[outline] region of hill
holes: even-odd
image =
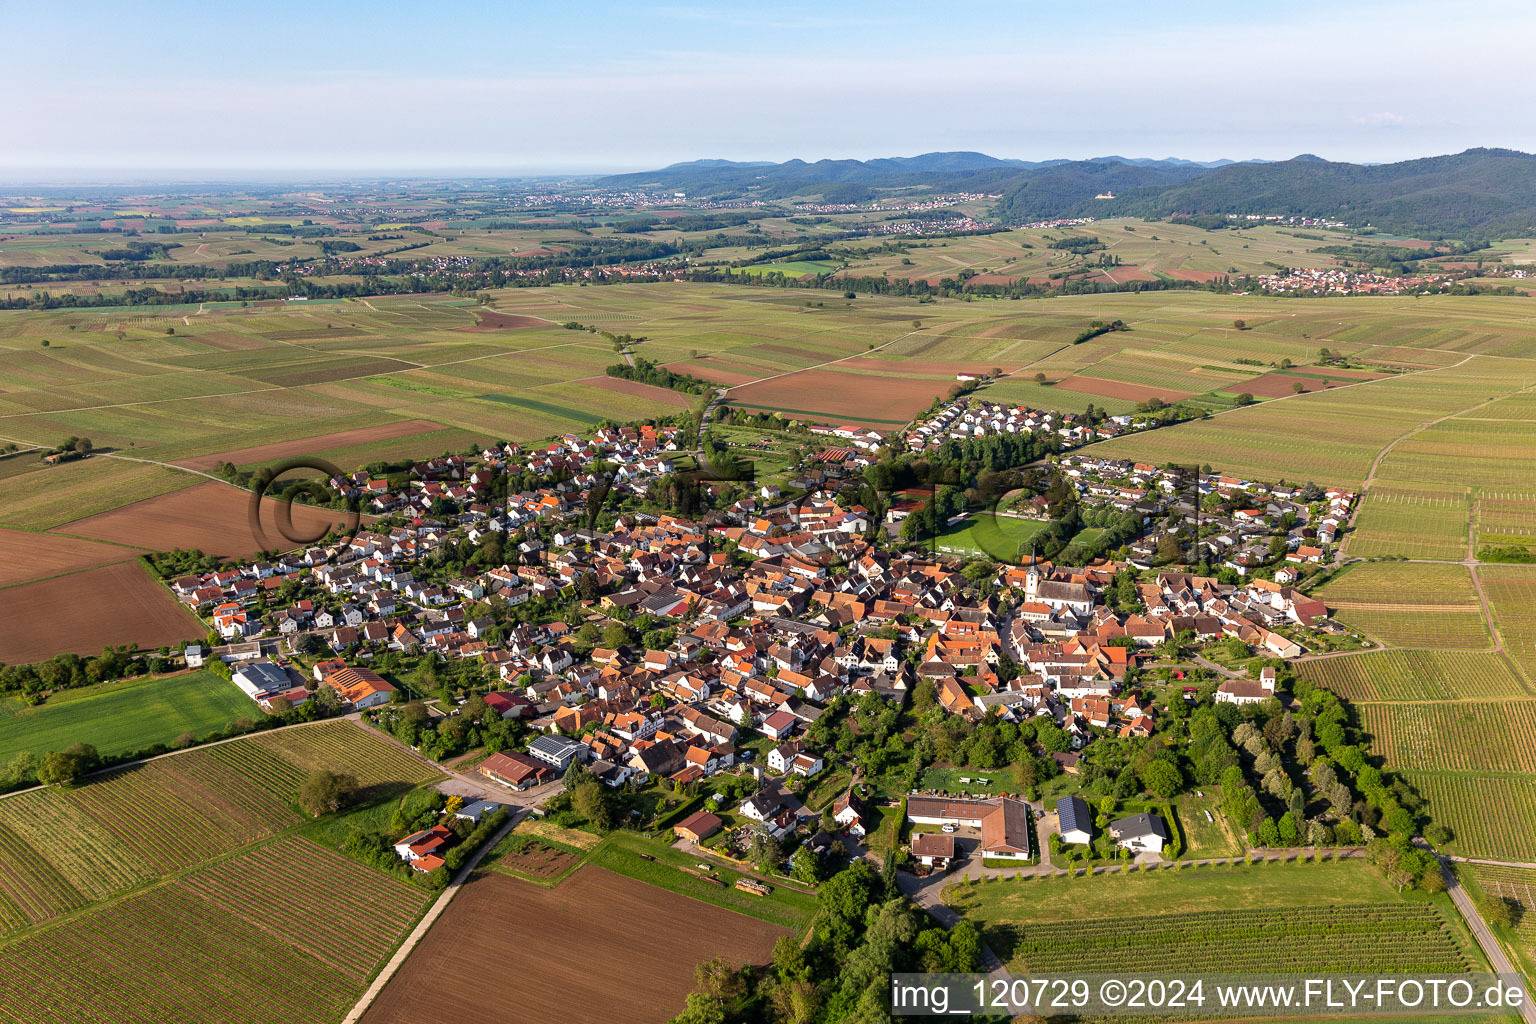
[[[994,217],[1011,225],[1058,217],[1123,215],[1165,218],[1171,215],[1265,214],[1329,218],[1395,232],[1449,236],[1515,236],[1536,231],[1536,156],[1512,150],[1485,148],[1376,166],[1329,161],[1307,153],[1279,162],[1158,160],[1110,156],[1078,161],[1058,160],[1035,162],[1001,159],[977,152],[946,152],[871,160],[792,160],[774,164],[704,160],[602,179],[609,186],[684,189],[695,195],[773,199],[816,195],[829,202],[862,202],[896,189],[1001,193]],[[1114,200],[1095,200],[1103,192],[1114,192]]]

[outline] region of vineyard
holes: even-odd
[[[417,784],[440,779],[442,773],[427,762],[395,744],[377,736],[348,721],[339,720],[308,727],[264,733],[251,738],[250,743],[275,755],[300,770],[300,777],[320,768],[350,774],[364,787],[395,783]]]
[[[1355,564],[1327,583],[1317,594],[1341,622],[1391,646],[1440,649],[1485,650],[1492,645],[1469,570],[1464,565],[1388,562]]]
[[[1473,882],[1488,897],[1512,900],[1520,907],[1520,913],[1513,929],[1517,941],[1527,958],[1536,959],[1536,869],[1486,865],[1462,865],[1459,870],[1470,875]]]
[[[367,980],[420,911],[425,896],[298,840],[291,840],[103,908],[20,941],[8,949],[6,971],[0,973],[0,1016],[42,1024],[155,1024],[218,1021],[222,1024],[267,1024],[338,1019],[359,995]]]
[[[433,767],[347,721],[336,722],[279,731],[160,758],[99,775],[71,790],[35,790],[0,799],[0,936],[47,921],[166,874],[184,870],[258,842],[302,822],[291,803],[302,780],[315,766],[353,773],[364,786],[416,784],[437,777]]]
[[[1536,772],[1536,700],[1497,702],[1452,702],[1397,704],[1360,704],[1365,731],[1371,735],[1370,747],[1395,769],[1519,772]]]
[[[1295,972],[1313,970],[1324,960],[1337,972],[1382,972],[1462,973],[1473,969],[1466,946],[1435,905],[1401,903],[1243,911],[1206,911],[1138,917],[1136,928],[1128,928],[1123,917],[998,926],[988,930],[987,937],[1009,968],[1016,971],[1086,972],[1127,969],[1154,971],[1184,969],[1242,972]]]
[[[1515,662],[1529,674],[1536,674],[1536,566],[1510,565],[1484,565],[1479,568],[1479,574],[1492,610],[1494,621],[1506,645],[1506,651]]]
[[[1500,699],[1530,696],[1524,685],[1501,655],[1489,653],[1451,653],[1436,651],[1394,650],[1299,662],[1295,664],[1301,676],[1353,701],[1414,701]]]
[[[1463,855],[1522,861],[1536,860],[1536,777],[1486,776],[1471,774],[1409,771],[1404,773],[1408,782],[1429,800],[1429,812],[1436,821],[1450,827],[1456,835],[1453,844],[1455,852]]]
[[[1465,496],[1431,491],[1412,491],[1373,486],[1362,499],[1353,532],[1345,539],[1344,552],[1349,557],[1401,556],[1410,558],[1459,560],[1466,557],[1468,540],[1468,504]]]

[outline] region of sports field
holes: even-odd
[[[264,712],[233,684],[208,671],[198,670],[174,675],[103,684],[55,693],[41,706],[25,708],[14,698],[0,700],[0,761],[24,751],[39,754],[83,741],[107,756],[158,744],[168,744],[187,733],[200,738],[241,718],[254,719]]]

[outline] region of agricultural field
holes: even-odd
[[[224,558],[246,557],[261,550],[296,546],[284,537],[319,539],[330,527],[346,519],[346,513],[298,504],[290,505],[290,528],[284,531],[277,521],[278,501],[261,502],[260,537],[250,524],[250,511],[255,498],[253,492],[220,482],[206,481],[196,485],[55,527],[50,533],[117,543],[131,543],[155,550],[196,549]]]
[[[100,543],[82,539],[51,536],[46,534],[0,527],[0,548],[6,556],[0,567],[0,588],[133,559],[141,553],[137,548]]]
[[[403,783],[416,784],[441,779],[441,771],[429,762],[389,740],[381,738],[366,728],[344,720],[333,720],[300,729],[287,729],[263,733],[250,738],[250,744],[270,752],[305,774],[323,768],[350,773],[365,787]]]
[[[171,742],[186,733],[201,737],[240,718],[254,719],[265,713],[237,687],[209,671],[198,670],[174,675],[125,681],[56,692],[42,705],[26,709],[15,698],[0,700],[0,760],[7,760],[22,751],[41,754],[50,750],[61,750],[78,741],[90,744],[105,756]]]
[[[1447,899],[1408,901],[1399,896],[1374,868],[1360,861],[1339,861],[1320,864],[1266,864],[1209,869],[1164,869],[1085,878],[1055,876],[950,887],[945,897],[963,916],[981,926],[988,941],[1010,969],[1099,970],[1170,968],[1237,971],[1299,971],[1315,967],[1321,949],[1342,971],[1463,973],[1481,967],[1481,958]],[[1124,927],[1127,918],[1140,922],[1134,930]]]
[[[560,1019],[578,1024],[606,1024],[613,1020],[662,1023],[680,1012],[693,983],[693,965],[717,955],[735,963],[767,963],[775,940],[790,931],[587,865],[551,889],[495,871],[479,873],[465,887],[364,1014],[363,1024],[460,1024]],[[460,986],[448,1002],[436,982],[448,964],[469,975],[494,976],[512,962],[519,963],[517,999],[512,1004],[497,986]],[[593,969],[603,963],[623,963],[621,973]],[[528,956],[529,949],[559,950],[559,955]]]
[[[1462,864],[1457,867],[1461,878],[1476,898],[1512,900],[1521,910],[1513,927],[1492,926],[1511,954],[1511,961],[1521,967],[1529,980],[1536,980],[1536,869],[1484,865]]]
[[[0,985],[0,1012],[19,1020],[75,1024],[214,1019],[231,1024],[276,1024],[299,1020],[337,1020],[355,1000],[371,976],[423,909],[426,894],[363,869],[296,838],[249,853],[23,938],[6,951],[10,968]]]
[[[1472,526],[1476,546],[1523,546],[1529,549],[1536,548],[1536,493],[1528,491],[1486,490],[1478,493],[1472,507]]]
[[[1464,565],[1391,562],[1355,563],[1326,584],[1314,595],[1325,601],[1336,619],[1387,645],[1414,648],[1469,650],[1488,650],[1491,641],[1469,569]]]
[[[8,932],[42,923],[149,880],[194,867],[262,841],[302,823],[292,804],[299,785],[317,764],[354,775],[374,796],[441,774],[347,721],[331,721],[194,749],[93,776],[71,789],[35,789],[0,799],[0,930]]]
[[[1404,557],[1418,559],[1459,561],[1467,556],[1469,503],[1467,494],[1419,489],[1409,490],[1376,484],[1361,497],[1353,531],[1344,539],[1343,550],[1347,558]]]
[[[1298,674],[1355,702],[1406,701],[1502,700],[1532,696],[1529,690],[1502,655],[1418,650],[1392,650],[1297,662]]]
[[[1395,769],[1536,773],[1536,700],[1474,701],[1394,704],[1368,703],[1359,706],[1365,731],[1370,737],[1370,748]]]
[[[1516,565],[1483,565],[1477,570],[1489,603],[1495,626],[1505,645],[1506,652],[1529,677],[1536,673],[1536,567]]]
[[[1446,772],[1411,771],[1403,773],[1408,782],[1429,801],[1429,811],[1435,820],[1453,829],[1454,839],[1448,846],[1452,852],[1463,855],[1515,861],[1536,861],[1536,776],[1470,774]]]
[[[0,590],[7,609],[6,628],[0,632],[0,661],[17,664],[39,661],[65,651],[85,655],[99,654],[104,646],[125,644],[150,650],[204,637],[208,630],[135,560],[22,584]]]

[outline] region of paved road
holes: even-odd
[[[1443,856],[1439,858],[1447,890],[1478,942],[1495,973],[1516,978],[1521,977],[1506,956],[1503,949],[1472,900],[1467,894],[1450,868],[1451,858]],[[1527,998],[1521,1010],[1521,1017],[1528,1024],[1536,1024],[1536,1004],[1532,1004],[1528,984]]]

